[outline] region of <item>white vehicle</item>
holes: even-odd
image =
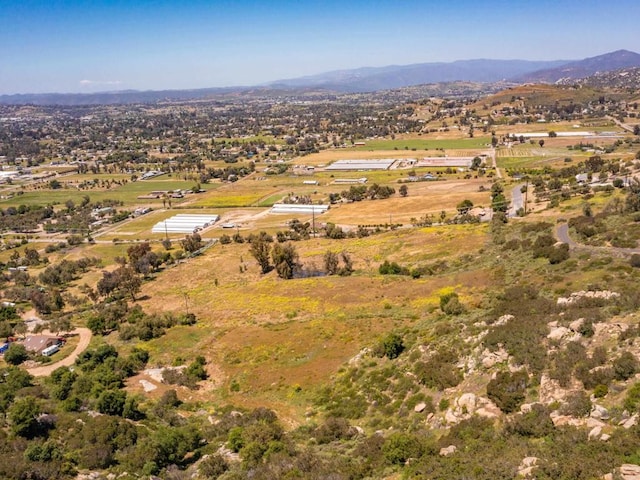
[[[50,356],[59,351],[60,347],[60,346],[56,344],[48,347],[43,350],[42,353],[43,356]]]

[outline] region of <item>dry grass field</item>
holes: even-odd
[[[408,277],[384,277],[377,274],[377,267],[385,258],[411,266],[424,265],[445,257],[454,262],[463,254],[477,255],[487,240],[486,224],[401,230],[365,238],[340,241],[317,239],[296,243],[302,263],[322,267],[322,256],[328,250],[347,251],[354,261],[356,272],[352,277],[321,277],[281,280],[273,272],[262,276],[246,244],[216,245],[204,255],[169,269],[143,288],[141,305],[149,312],[193,312],[199,320],[197,326],[172,328],[166,335],[143,345],[152,353],[151,364],[170,365],[177,359],[205,355],[216,377],[214,384],[223,386],[213,391],[201,390],[188,394],[195,399],[217,401],[223,400],[245,405],[268,405],[294,420],[301,420],[304,411],[296,411],[295,395],[308,399],[316,387],[330,378],[340,366],[366,345],[373,345],[381,334],[394,328],[405,327],[429,320],[443,290],[454,288],[466,302],[473,302],[474,294],[484,289],[490,272],[471,267],[462,272],[454,268],[450,275],[415,280]],[[246,272],[240,273],[240,265],[248,266]]]

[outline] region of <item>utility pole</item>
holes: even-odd
[[[528,187],[528,175],[526,178],[525,192],[524,205],[524,214],[526,217],[527,211],[527,205]]]

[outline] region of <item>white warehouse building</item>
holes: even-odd
[[[219,215],[213,214],[179,214],[159,222],[154,225],[152,229],[152,233],[186,233],[190,234],[208,227],[212,225],[220,219]]]

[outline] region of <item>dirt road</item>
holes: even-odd
[[[78,328],[68,333],[79,335],[79,343],[71,354],[62,360],[44,366],[27,369],[28,373],[37,377],[50,375],[54,370],[62,366],[72,366],[77,358],[89,345],[92,335],[91,331],[87,328]]]

